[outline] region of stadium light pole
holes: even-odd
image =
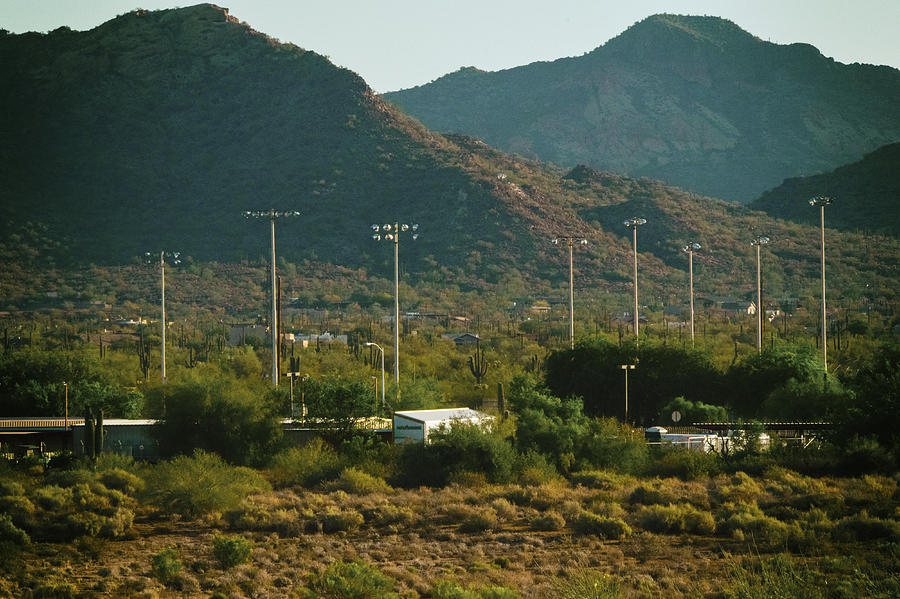
[[[277,304],[276,254],[275,249],[275,220],[279,218],[300,216],[300,211],[278,211],[272,209],[264,211],[244,211],[244,218],[269,219],[271,224],[271,264],[270,273],[272,284],[272,313],[271,320],[272,346],[272,380],[274,388],[278,386],[279,369],[278,358],[278,346],[279,342]]]
[[[623,364],[619,367],[624,371],[625,379],[625,391],[624,395],[625,399],[624,410],[624,418],[623,422],[627,423],[628,417],[628,370],[635,370],[635,364]]]
[[[384,356],[384,350],[381,346],[376,343],[372,342],[365,342],[365,346],[370,347],[374,347],[379,350],[380,354],[381,370],[381,404],[383,408],[385,405],[385,379]],[[376,407],[376,416],[377,414],[377,405]]]
[[[371,227],[373,240],[378,241],[383,240],[393,242],[394,250],[394,381],[399,390],[399,242],[400,232],[413,231],[411,238],[415,241],[418,237],[418,224],[409,225],[395,222],[382,225],[373,224]]]
[[[642,218],[633,217],[627,220],[622,223],[627,227],[631,228],[633,232],[633,257],[634,305],[634,330],[635,340],[638,341],[639,329],[638,298],[638,281],[637,258],[637,227],[647,223],[646,219]]]
[[[181,264],[180,252],[172,252],[160,251],[160,255],[161,311],[161,379],[164,384],[167,380],[166,371],[166,333],[167,323],[165,299],[165,260],[166,256],[170,257],[174,265]],[[149,263],[153,260],[153,255],[149,252],[145,252],[145,257]]]
[[[761,353],[762,345],[762,316],[761,287],[760,246],[768,244],[770,240],[767,236],[757,236],[751,241],[751,245],[756,247],[757,293],[757,347],[758,353]]]
[[[695,242],[690,242],[681,249],[689,255],[689,272],[690,314],[690,336],[692,347],[694,347],[694,319],[695,315],[694,304],[693,268],[693,256],[694,252],[700,249],[701,245]]]
[[[559,236],[550,240],[552,244],[558,245],[561,242],[565,242],[568,248],[569,260],[569,327],[570,349],[574,349],[575,345],[574,336],[574,285],[573,262],[574,246],[576,243],[580,245],[587,245],[587,241],[585,238],[576,236]]]
[[[818,196],[808,200],[811,206],[820,208],[821,253],[821,287],[822,343],[822,349],[824,372],[827,373],[827,349],[826,304],[825,255],[825,239],[824,212],[825,206],[833,203],[833,198],[822,196]]]

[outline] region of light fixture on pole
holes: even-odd
[[[690,308],[690,336],[692,347],[694,346],[694,319],[695,315],[694,304],[693,268],[693,256],[694,252],[700,249],[701,245],[695,242],[690,242],[681,249],[689,255],[689,276]]]
[[[412,231],[412,240],[418,239],[418,224],[409,225],[396,223],[380,225],[374,224],[371,226],[373,240],[378,241],[385,240],[393,243],[394,249],[394,383],[399,387],[399,238],[401,232]]]
[[[623,222],[626,227],[632,228],[633,232],[633,272],[634,294],[634,329],[635,339],[638,340],[639,328],[638,295],[638,281],[637,258],[637,227],[647,223],[646,219],[642,218],[633,217]]]
[[[385,405],[385,380],[384,357],[384,351],[382,347],[376,343],[372,342],[365,342],[365,346],[370,347],[374,347],[379,350],[380,354],[381,362],[381,404],[383,408]],[[376,407],[376,416],[377,414],[377,405]]]
[[[829,197],[818,196],[808,200],[811,206],[820,208],[821,253],[821,296],[822,350],[824,370],[827,374],[827,355],[826,298],[825,293],[826,289],[825,274],[825,241],[824,212],[825,206],[833,203],[833,199]]]
[[[160,266],[161,290],[161,379],[164,384],[167,380],[166,371],[166,337],[167,321],[165,299],[165,258],[169,256],[173,265],[177,265],[181,263],[180,252],[173,252],[159,251],[160,257],[159,262]],[[145,252],[145,258],[148,263],[152,262],[154,257],[154,253]]]
[[[552,244],[558,244],[563,242],[568,246],[569,260],[569,329],[570,349],[574,349],[575,344],[574,339],[574,285],[573,262],[574,244],[587,245],[587,241],[585,238],[576,236],[560,236],[550,240]]]
[[[768,244],[771,240],[765,236],[757,236],[751,241],[751,245],[756,247],[757,285],[757,305],[756,309],[757,319],[757,347],[758,353],[761,353],[762,345],[762,316],[761,285],[760,246]]]
[[[625,377],[625,391],[624,395],[625,399],[624,410],[624,418],[623,422],[627,422],[628,418],[628,370],[635,370],[635,364],[623,364],[619,367],[624,371]]]
[[[270,273],[272,284],[272,313],[270,325],[272,340],[272,377],[273,386],[277,387],[279,367],[278,360],[278,345],[279,341],[277,308],[278,302],[276,271],[275,234],[275,219],[280,218],[301,216],[299,211],[278,211],[271,209],[264,211],[244,211],[244,218],[269,219],[271,223],[271,262]]]

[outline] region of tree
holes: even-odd
[[[323,427],[335,443],[352,436],[356,421],[361,418],[373,416],[375,408],[372,387],[362,379],[345,380],[334,376],[317,379],[310,379],[305,385],[305,398],[309,417],[320,420]]]
[[[646,342],[637,347],[633,342],[617,345],[602,338],[579,343],[575,349],[552,352],[546,360],[546,381],[550,392],[561,397],[578,396],[583,398],[585,413],[590,416],[624,417],[624,376],[620,365],[625,364],[636,364],[636,368],[629,372],[629,418],[644,424],[653,424],[663,406],[677,396],[714,404],[721,396],[722,375],[713,365],[708,355],[698,350],[678,348]]]
[[[781,345],[774,348],[768,348],[759,353],[753,353],[729,368],[725,377],[726,384],[729,391],[728,404],[740,417],[747,419],[762,419],[767,416],[764,405],[769,396],[792,381],[796,384],[810,383],[819,380],[820,389],[824,370],[818,355],[811,347]]]
[[[182,383],[172,383],[154,388],[153,393],[161,396],[153,399],[164,406],[165,414],[155,428],[163,455],[191,454],[195,449],[213,451],[232,464],[257,466],[265,463],[277,450],[282,437],[279,415],[275,406],[265,400],[263,395],[252,392],[235,379],[198,377]]]

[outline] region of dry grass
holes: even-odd
[[[363,561],[395,580],[401,597],[430,596],[436,584],[450,579],[466,588],[512,587],[525,599],[569,596],[587,582],[617,592],[620,597],[717,597],[730,588],[735,555],[753,556],[787,551],[804,557],[853,556],[857,569],[828,576],[858,576],[860,569],[879,580],[897,570],[898,492],[894,478],[814,479],[775,469],[760,480],[740,474],[686,482],[678,479],[639,479],[604,473],[580,474],[577,483],[551,482],[538,485],[451,485],[442,489],[394,490],[377,485],[359,493],[289,488],[247,496],[237,508],[192,519],[177,515],[161,516],[147,506],[135,506],[136,519],[128,535],[117,539],[84,538],[70,544],[33,543],[21,550],[0,575],[0,596],[18,596],[26,587],[67,582],[85,596],[132,597],[209,597],[217,591],[228,597],[290,597],[314,573],[333,563]],[[244,536],[254,545],[249,563],[223,569],[212,552],[215,536]],[[152,572],[153,556],[170,547],[176,549],[183,569],[163,584]]]

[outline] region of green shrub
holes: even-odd
[[[270,463],[266,473],[269,479],[275,487],[280,488],[297,485],[311,488],[326,480],[334,478],[341,471],[341,461],[337,453],[321,439],[317,438],[300,447],[293,447],[274,456]]]
[[[391,487],[382,479],[352,467],[342,470],[340,476],[328,486],[329,489],[336,490],[342,490],[348,493],[359,494],[367,494],[379,492],[388,492],[392,491]]]
[[[543,514],[532,519],[529,526],[534,530],[539,531],[553,531],[560,530],[566,526],[566,519],[556,511],[551,510]]]
[[[328,507],[325,512],[319,515],[317,519],[321,527],[322,532],[330,533],[353,530],[357,528],[364,522],[364,518],[359,512],[352,510],[343,510],[333,507]]]
[[[301,590],[301,597],[324,599],[399,599],[399,595],[395,591],[396,581],[382,573],[374,567],[361,561],[356,561],[348,563],[338,560],[331,564],[321,572],[310,574],[306,589]]]
[[[505,498],[500,497],[491,501],[490,507],[494,510],[498,517],[506,520],[510,520],[516,518],[516,507]]]
[[[109,489],[117,491],[129,496],[134,496],[145,488],[145,484],[143,480],[134,474],[119,468],[114,468],[109,470],[102,472],[99,477],[100,482]]]
[[[164,585],[169,585],[176,581],[180,575],[183,566],[182,566],[177,549],[170,547],[161,551],[154,556],[152,560],[151,570],[154,577]]]
[[[25,495],[25,488],[20,482],[12,480],[0,480],[0,497],[9,496],[21,496]]]
[[[573,484],[579,484],[589,488],[604,490],[617,490],[629,485],[633,479],[631,476],[607,470],[589,470],[572,473],[569,478]]]
[[[33,589],[25,595],[25,599],[76,599],[77,596],[75,587],[69,583],[65,582],[54,582],[42,584]]]
[[[618,599],[622,596],[618,583],[608,574],[579,569],[569,574],[566,579],[555,581],[553,597],[557,599]]]
[[[712,534],[715,530],[715,519],[711,513],[700,510],[689,504],[671,504],[667,506],[657,505],[644,506],[638,515],[638,522],[641,527],[651,532],[680,534],[684,532],[707,535]]]
[[[12,496],[8,496],[0,497],[0,513],[7,515],[15,522],[19,525],[24,525],[31,520],[31,518],[35,511],[35,506],[27,497],[18,495]]]
[[[733,564],[729,573],[729,586],[724,595],[726,599],[769,599],[773,598],[808,599],[823,599],[826,595],[815,574],[806,567],[795,563],[789,555],[779,554],[759,561],[748,566],[737,563]]]
[[[466,517],[459,527],[460,531],[469,533],[480,532],[491,530],[497,527],[498,523],[497,513],[491,508],[483,508],[474,511]]]
[[[366,523],[373,526],[379,526],[402,525],[407,526],[413,524],[416,519],[416,515],[411,508],[397,506],[390,504],[382,504],[361,511]]]
[[[641,484],[632,491],[628,498],[628,502],[632,504],[651,505],[658,504],[665,505],[677,502],[678,498],[672,490],[663,488],[660,482],[656,481],[653,485]]]
[[[886,540],[890,542],[900,542],[900,522],[872,517],[864,510],[859,514],[842,519],[833,528],[832,535],[835,540],[843,542],[856,541]]]
[[[732,475],[724,482],[719,480],[716,488],[715,493],[720,500],[724,502],[743,502],[747,503],[755,501],[763,494],[763,487],[759,482],[744,472],[738,471]]]
[[[776,547],[784,545],[790,535],[790,529],[787,524],[776,519],[765,515],[756,504],[739,503],[739,504],[726,503],[723,507],[716,528],[718,534],[730,536],[738,540],[751,540],[760,547]]]
[[[222,569],[227,569],[250,561],[253,546],[252,542],[241,536],[234,536],[216,535],[213,540],[213,554]]]
[[[170,461],[159,463],[148,473],[146,494],[148,499],[164,510],[194,517],[212,512],[238,508],[243,499],[250,494],[270,490],[270,486],[264,478],[255,471],[245,467],[229,466],[217,455],[198,450],[191,456],[178,456]]]
[[[715,453],[698,451],[680,447],[668,447],[664,446],[651,451],[652,459],[647,468],[647,473],[665,477],[678,477],[684,480],[694,480],[720,473],[721,469],[720,459]]]
[[[0,513],[0,546],[7,543],[18,546],[24,546],[30,544],[30,537],[25,531],[17,527],[10,516],[4,513]]]
[[[457,582],[444,580],[436,583],[431,592],[432,599],[517,599],[520,595],[515,591],[505,587],[498,587],[494,586],[477,588],[472,587],[467,589]]]
[[[72,501],[72,492],[71,488],[65,488],[55,485],[48,485],[35,490],[31,495],[33,501],[44,510],[55,511],[62,509]]]
[[[572,525],[576,533],[584,535],[593,535],[608,539],[621,539],[633,533],[631,529],[621,518],[611,518],[583,511]]]

